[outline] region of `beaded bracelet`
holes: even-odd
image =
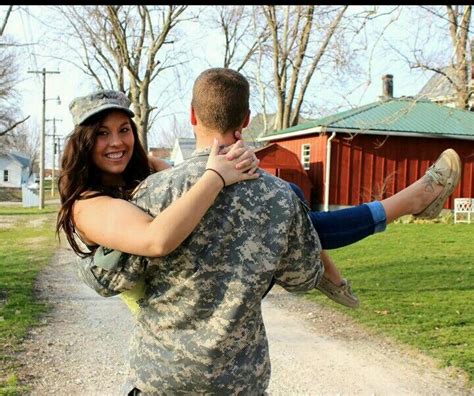
[[[208,170],[215,172],[221,179],[223,183],[223,187],[226,187],[226,183],[224,178],[223,177],[219,172],[212,168],[206,168],[205,171],[209,171]]]

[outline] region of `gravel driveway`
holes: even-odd
[[[275,288],[263,302],[264,316],[269,339],[272,364],[272,377],[268,393],[273,395],[474,395],[474,391],[466,389],[463,377],[453,370],[436,368],[435,362],[423,355],[370,334],[352,321],[340,314]],[[21,364],[20,380],[30,384],[33,395],[117,395],[122,381],[128,341],[134,321],[125,305],[119,298],[101,298],[77,280],[70,264],[73,256],[70,250],[63,248],[58,250],[51,263],[39,277],[37,287],[40,297],[53,305],[52,311],[43,320],[42,325],[33,329],[25,342],[25,348],[19,357]]]

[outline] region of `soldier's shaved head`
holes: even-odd
[[[205,127],[209,128],[221,133],[225,133],[237,129],[241,126],[249,112],[249,84],[246,78],[241,74],[234,70],[226,68],[211,68],[201,73],[197,78],[193,87],[193,95],[191,103],[196,115]]]

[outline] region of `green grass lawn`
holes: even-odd
[[[49,261],[58,244],[55,238],[54,229],[57,207],[49,206],[45,210],[5,207],[0,207],[0,374],[0,394],[17,394],[21,390],[17,388],[15,371],[16,363],[14,356],[16,351],[21,347],[21,340],[26,334],[29,327],[36,324],[41,314],[47,310],[46,306],[35,301],[34,290],[34,283],[38,273]]]
[[[45,204],[44,209],[40,209],[36,207],[28,208],[23,208],[20,203],[18,206],[0,206],[0,216],[16,216],[20,215],[31,216],[35,216],[48,214],[52,214],[52,213],[56,214],[58,210],[58,205],[52,204]]]
[[[352,246],[330,251],[343,275],[351,280],[355,292],[361,301],[360,309],[352,310],[341,306],[333,302],[317,291],[305,294],[307,297],[341,310],[376,331],[416,347],[439,360],[442,365],[462,368],[468,375],[472,384],[474,377],[474,226],[466,224],[393,224],[388,226],[387,231],[370,237]]]

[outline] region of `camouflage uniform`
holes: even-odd
[[[148,259],[128,255],[116,268],[102,269],[89,263],[89,267],[96,273],[86,282],[90,285],[99,280],[104,296],[130,289],[140,273],[145,275],[145,296],[141,302],[130,346],[129,373],[124,389],[126,393],[136,387],[146,394],[167,394],[260,395],[264,393],[270,378],[270,364],[267,341],[261,310],[261,299],[274,276],[277,283],[289,291],[304,291],[314,288],[323,272],[319,254],[321,248],[318,236],[307,215],[307,210],[285,182],[262,171],[258,180],[239,183],[225,188],[192,234],[173,252],[165,257]],[[208,156],[208,150],[194,153],[192,158],[168,171],[154,174],[145,180],[136,192],[132,201],[154,217],[177,199],[197,181],[204,171]]]

